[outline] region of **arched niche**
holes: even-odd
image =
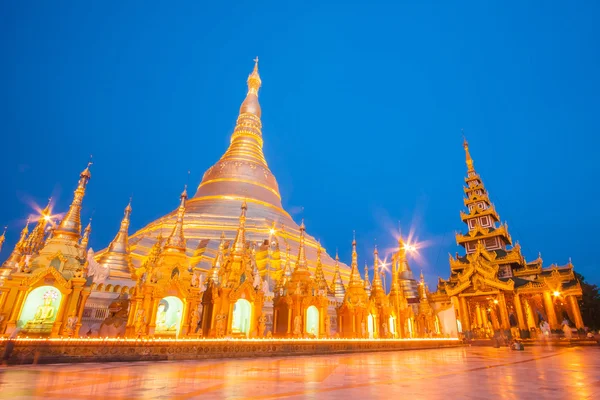
[[[319,337],[320,332],[319,331],[320,324],[319,323],[320,320],[319,315],[319,311],[316,306],[312,305],[307,308],[306,313],[306,332],[310,335],[315,337]]]
[[[172,296],[168,296],[161,299],[157,309],[155,333],[161,335],[178,335],[180,330],[183,312],[183,302],[178,297]]]
[[[18,325],[22,327],[24,331],[43,333],[50,332],[55,321],[58,313],[62,298],[61,292],[56,288],[52,286],[41,286],[32,290],[28,295],[24,303],[20,313]]]

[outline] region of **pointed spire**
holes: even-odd
[[[315,282],[320,289],[327,291],[329,291],[329,288],[327,284],[323,269],[321,258],[322,249],[320,239],[318,243],[317,254],[316,266],[315,273]]]
[[[89,241],[89,239],[91,232],[91,226],[92,218],[90,218],[88,224],[85,229],[80,244],[80,258],[84,259],[86,254]]]
[[[2,249],[2,247],[5,241],[5,237],[7,229],[7,226],[5,226],[2,235],[0,235],[0,253]]]
[[[56,229],[52,238],[70,238],[78,242],[81,235],[81,211],[82,201],[85,194],[86,187],[91,177],[91,174],[89,169],[92,164],[91,160],[85,169],[80,173],[80,177],[77,188],[74,193],[74,197],[69,209],[65,216],[62,220],[60,224]]]
[[[282,210],[281,197],[276,179],[269,169],[263,151],[263,144],[261,114],[261,109],[258,98],[258,92],[261,85],[261,80],[258,70],[258,59],[256,59],[254,69],[248,78],[248,92],[241,106],[235,127],[230,140],[230,145],[219,161],[205,173],[194,198],[208,197],[216,193],[237,198],[246,197],[245,192],[250,193],[252,199],[267,203]],[[258,170],[265,179],[248,179],[248,177],[255,177]],[[236,164],[235,168],[230,167],[230,164]]]
[[[368,266],[366,261],[365,260],[364,274],[364,278],[363,282],[364,284],[364,288],[368,296],[370,296],[372,287],[371,286],[371,285],[368,272]]]
[[[22,250],[24,254],[31,255],[36,253],[43,247],[46,240],[45,236],[46,234],[46,227],[49,222],[51,222],[51,213],[50,209],[51,203],[52,198],[49,198],[47,206],[42,210],[39,218],[34,228],[31,233],[27,238],[23,247]]]
[[[466,165],[467,163],[468,172],[472,172],[474,171],[473,160],[470,154],[469,149],[468,141],[467,141],[465,136],[463,134],[463,146],[465,151],[466,157]]]
[[[305,235],[305,230],[304,219],[300,226],[300,239],[298,256],[296,262],[295,271],[301,270],[308,270],[305,248],[305,240],[304,233]]]
[[[208,279],[212,281],[215,285],[219,283],[219,275],[222,263],[224,259],[225,241],[225,234],[224,230],[221,234],[219,246],[217,255],[209,272]]]
[[[9,257],[2,265],[2,268],[9,269],[14,269],[17,265],[17,264],[21,259],[23,255],[23,249],[25,245],[27,237],[29,233],[29,228],[30,218],[28,217],[25,225],[21,232],[20,237]]]
[[[356,240],[355,231],[353,232],[352,251],[351,271],[348,286],[349,287],[364,286],[358,270],[358,262],[356,246]]]
[[[119,230],[109,246],[107,251],[100,257],[99,264],[108,269],[112,275],[130,276],[133,271],[133,267],[131,261],[130,251],[128,241],[128,231],[132,209],[131,204],[132,199],[130,198],[128,205],[124,208],[124,215],[121,221]]]
[[[380,261],[378,255],[378,251],[377,246],[375,246],[374,255],[374,276],[372,286],[372,291],[374,292],[378,290],[384,292],[384,290],[381,278],[379,268],[380,270]]]
[[[288,242],[286,242],[286,261],[283,274],[281,275],[283,276],[287,279],[292,276],[291,259],[291,248]]]
[[[247,210],[247,204],[245,199],[241,206],[241,213],[239,219],[239,224],[238,229],[233,245],[233,252],[238,255],[241,255],[245,249],[246,245],[245,232],[246,214]]]
[[[340,272],[339,263],[339,258],[338,251],[336,248],[335,264],[334,275],[332,281],[331,290],[336,298],[340,299],[340,300],[344,298],[345,292],[345,287],[342,280]]]
[[[183,226],[183,222],[185,211],[185,205],[187,198],[187,185],[185,185],[183,191],[180,196],[180,204],[177,213],[177,219],[175,225],[171,234],[167,240],[165,244],[165,248],[174,249],[185,252],[186,246],[186,241],[184,235]]]

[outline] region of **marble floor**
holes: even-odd
[[[324,356],[195,361],[49,365],[0,367],[0,398],[15,399],[181,399],[206,398],[257,399],[366,399],[370,398],[417,399],[600,399],[600,347],[569,348],[530,347],[521,352],[485,347],[472,347],[437,350],[425,350]]]

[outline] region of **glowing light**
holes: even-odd
[[[269,232],[271,234],[269,235],[274,235],[276,232],[276,230],[272,228],[271,228]]]
[[[408,252],[415,252],[417,249],[418,248],[414,245],[407,243],[404,246],[404,250],[406,250]]]
[[[558,291],[554,291],[554,293],[553,293],[555,297],[559,297],[561,293]]]
[[[43,218],[44,220],[48,222],[51,221],[51,216],[49,215],[45,215]]]
[[[498,304],[499,303],[497,299],[494,299],[493,302],[494,304]]]

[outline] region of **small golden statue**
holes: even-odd
[[[264,337],[265,333],[266,325],[266,317],[265,315],[261,315],[258,320],[259,321],[258,328],[258,337]]]

